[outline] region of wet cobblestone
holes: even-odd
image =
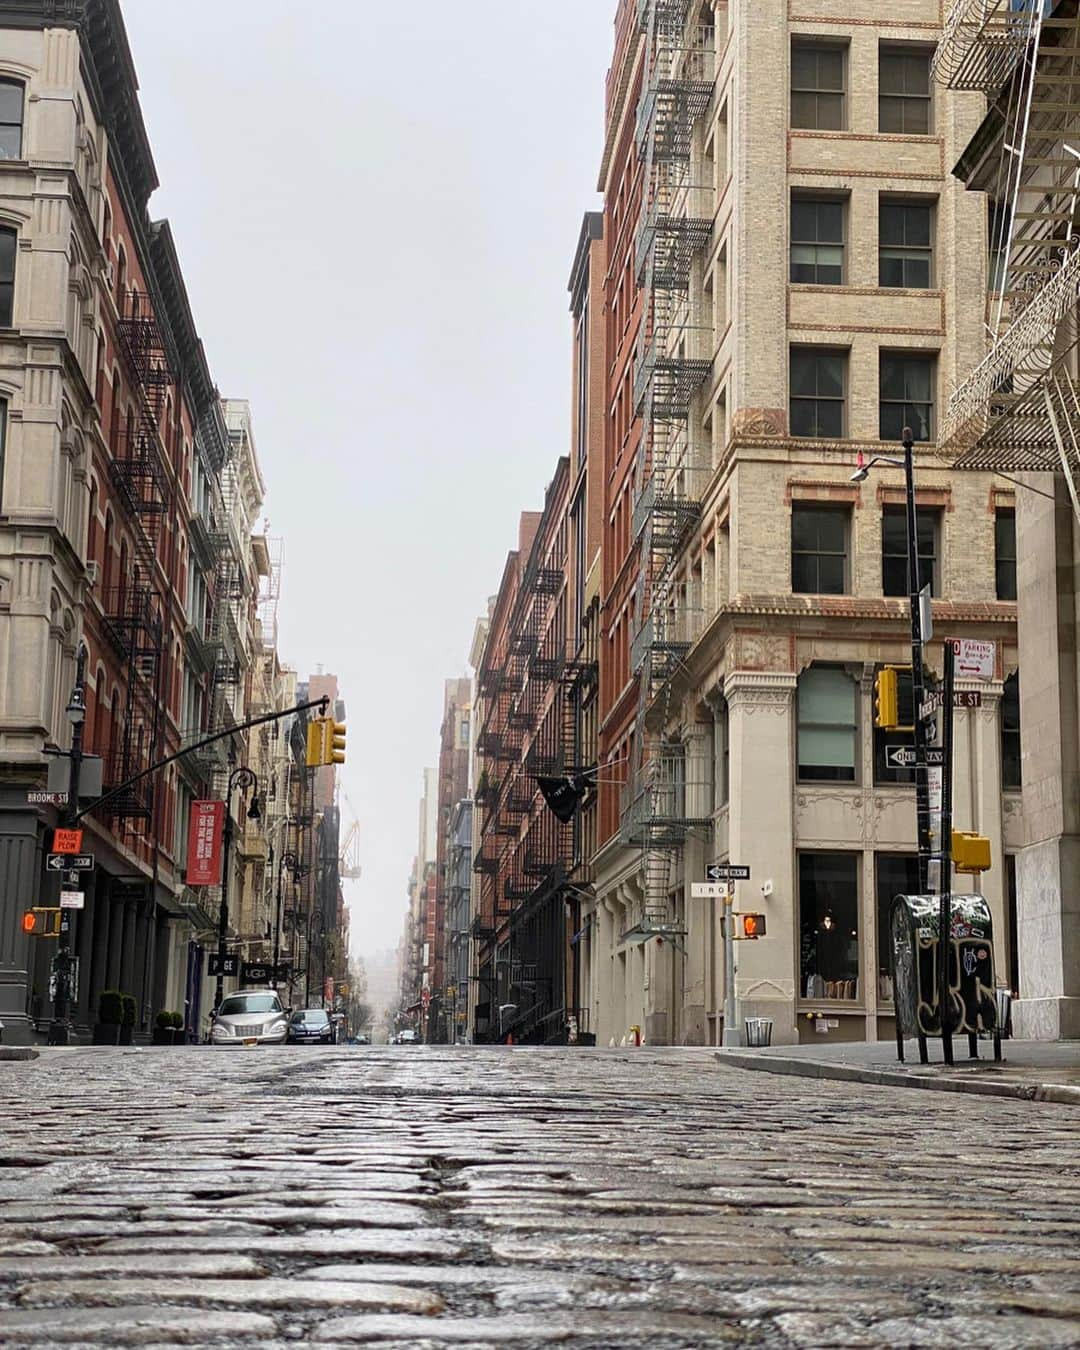
[[[1080,1344],[1080,1116],[1069,1106],[969,1097],[757,1074],[721,1067],[708,1051],[646,1049],[637,1052],[403,1047],[219,1054],[209,1050],[66,1050],[0,1068],[0,1343],[43,1346],[236,1346],[521,1347],[570,1344],[583,1350],[678,1350],[714,1346],[1067,1346]]]

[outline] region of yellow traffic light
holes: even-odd
[[[977,875],[991,868],[991,848],[989,838],[972,833],[953,830],[952,837],[953,866],[956,872]]]
[[[336,722],[331,718],[325,718],[323,729],[323,754],[322,763],[326,765],[343,764],[345,760],[346,738],[346,724]]]
[[[323,752],[324,738],[323,725],[327,719],[315,718],[307,725],[306,756],[306,767],[317,767],[323,763]]]
[[[899,726],[899,689],[898,670],[893,667],[885,667],[877,672],[875,679],[874,710],[874,723],[876,727],[888,730],[896,730]]]

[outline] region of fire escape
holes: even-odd
[[[138,398],[137,408],[117,434],[109,469],[113,487],[131,528],[134,555],[124,573],[104,598],[106,632],[126,668],[124,702],[116,723],[108,760],[107,792],[149,767],[159,757],[162,728],[160,710],[165,686],[163,621],[160,591],[157,585],[157,559],[162,520],[171,510],[170,483],[161,450],[160,426],[168,389],[174,378],[164,340],[147,294],[132,292],[126,295],[117,327],[118,342]],[[130,834],[141,833],[153,820],[154,786],[150,778],[115,796],[103,809]]]
[[[641,417],[642,435],[636,470],[632,528],[639,547],[639,574],[635,596],[631,666],[638,679],[638,709],[621,828],[623,843],[642,850],[643,905],[640,919],[622,935],[627,942],[679,935],[671,917],[669,895],[675,861],[687,830],[710,822],[688,815],[683,746],[665,738],[673,679],[701,628],[700,596],[692,595],[678,573],[681,549],[700,517],[701,497],[711,469],[692,414],[695,396],[711,372],[714,339],[712,315],[703,308],[700,285],[692,286],[697,258],[712,235],[713,185],[703,170],[704,156],[695,152],[696,126],[713,102],[715,30],[691,22],[694,0],[639,0],[639,20],[645,33],[645,75],[635,131],[645,181],[636,248],[637,277],[643,293],[643,316],[638,341],[634,386],[635,411]]]
[[[1076,516],[1080,518],[1077,480],[1080,473],[1080,391],[1077,386],[1078,310],[1080,291],[1080,10],[1073,0],[953,0],[934,62],[935,77],[950,89],[982,92],[990,102],[987,118],[960,166],[970,186],[990,195],[991,276],[986,319],[992,346],[985,358],[951,396],[939,449],[954,467],[1005,471],[1048,470],[1063,472]]]

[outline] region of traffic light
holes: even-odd
[[[322,763],[326,765],[343,764],[345,760],[346,738],[346,724],[336,722],[331,718],[325,718],[323,732],[323,756]]]
[[[989,838],[973,833],[964,832],[953,830],[952,841],[953,865],[956,872],[976,875],[991,869],[991,848]]]
[[[874,723],[876,727],[888,730],[895,730],[899,725],[899,685],[897,668],[885,667],[878,671],[875,677],[874,712]]]
[[[37,937],[56,937],[60,934],[61,911],[59,907],[46,907],[42,906],[32,908],[24,911],[21,920],[21,929],[24,934]]]
[[[766,935],[766,916],[762,913],[742,913],[737,916],[740,921],[741,931],[739,937],[745,940],[754,940]]]
[[[323,724],[326,719],[316,718],[307,725],[306,767],[317,767],[323,763],[322,755],[323,747]]]

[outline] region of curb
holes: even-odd
[[[35,1048],[28,1046],[6,1046],[0,1045],[0,1062],[9,1061],[25,1061],[39,1058],[38,1052]]]
[[[1080,1087],[1049,1083],[1005,1082],[976,1078],[950,1078],[818,1061],[749,1054],[728,1050],[714,1052],[715,1059],[726,1066],[791,1076],[864,1083],[872,1085],[911,1088],[1080,1106]]]

